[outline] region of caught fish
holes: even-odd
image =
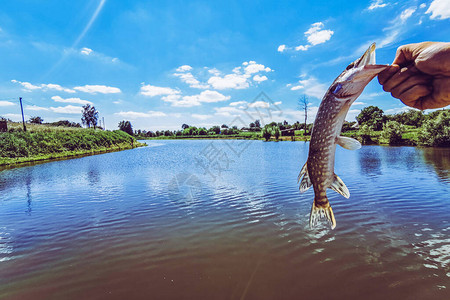
[[[350,194],[348,189],[341,179],[334,172],[335,150],[337,144],[346,149],[353,150],[359,149],[361,145],[357,140],[347,137],[340,136],[343,123],[351,105],[359,96],[370,81],[379,73],[388,67],[387,65],[375,65],[375,43],[373,43],[360,58],[350,64],[334,81],[323,98],[313,125],[307,161],[301,170],[297,180],[300,181],[300,192],[304,192],[313,186],[315,196],[310,215],[309,223],[312,228],[320,218],[326,217],[334,230],[336,224],[335,218],[326,193],[329,188],[349,199]]]

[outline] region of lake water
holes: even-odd
[[[211,140],[147,141],[149,147],[0,171],[0,299],[352,299],[450,299],[450,149],[423,149],[411,147],[364,146],[355,152],[337,148],[336,171],[350,190],[351,196],[348,200],[330,190],[328,194],[338,226],[332,231],[326,222],[310,230],[308,220],[313,197],[312,188],[303,194],[298,193],[297,176],[307,157],[308,144],[301,142],[224,141]]]

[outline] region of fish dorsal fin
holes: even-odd
[[[360,142],[355,139],[349,137],[339,136],[337,137],[336,138],[336,143],[342,147],[349,150],[356,150],[361,148],[361,146]]]
[[[309,189],[312,185],[312,183],[309,176],[307,168],[307,163],[305,163],[305,164],[302,168],[298,177],[298,181],[300,181],[300,179],[303,175],[303,179],[301,181],[299,188],[300,192],[302,193]]]
[[[350,196],[349,190],[348,189],[342,180],[335,174],[334,175],[334,180],[331,185],[330,188],[340,194],[346,198],[349,198]]]

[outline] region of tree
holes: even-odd
[[[279,127],[277,126],[275,127],[273,127],[273,135],[274,135],[276,140],[278,141],[279,138],[281,134],[281,131]]]
[[[42,124],[44,120],[40,117],[38,116],[34,116],[36,117],[30,117],[30,118],[29,122],[33,124]]]
[[[220,134],[220,127],[218,126],[214,126],[212,127],[207,131],[212,132],[214,132],[216,134]]]
[[[183,130],[189,128],[189,125],[185,124],[182,124],[182,128]]]
[[[271,135],[271,130],[269,126],[267,125],[262,129],[261,133],[262,137],[267,141],[270,139]]]
[[[304,110],[305,117],[304,126],[304,135],[308,134],[307,133],[307,113],[309,104],[308,97],[305,95],[303,95],[298,101],[299,108],[303,110]]]
[[[254,125],[255,123],[255,127],[260,128],[261,128],[261,125],[260,120],[255,120]]]
[[[428,118],[431,115],[437,117],[426,120],[420,129],[418,136],[419,142],[421,145],[430,146],[439,146],[446,147],[450,146],[450,110],[442,110],[428,114]]]
[[[119,129],[129,134],[129,135],[133,135],[133,131],[131,123],[128,121],[120,121],[118,125]]]
[[[223,128],[227,128],[229,127],[225,124],[224,124],[220,127]]]
[[[383,130],[380,137],[391,145],[393,145],[397,144],[402,141],[403,126],[399,122],[393,121],[389,121],[383,126]]]
[[[249,127],[252,128],[256,127],[255,122],[254,124],[253,122],[249,124]]]
[[[375,106],[368,106],[368,107],[363,108],[360,114],[356,117],[357,120],[360,125],[364,125],[365,124],[371,127],[372,129],[377,131],[383,129],[384,111],[379,108]]]
[[[94,128],[94,130],[97,124],[98,118],[98,112],[93,105],[91,108],[90,104],[87,104],[81,107],[83,108],[82,112],[82,116],[81,120],[83,124],[87,126],[89,129],[92,125]]]

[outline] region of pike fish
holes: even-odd
[[[314,226],[320,218],[326,217],[331,224],[333,230],[337,224],[326,193],[329,188],[349,199],[350,194],[348,189],[341,179],[334,172],[334,167],[336,144],[346,149],[353,150],[359,149],[361,145],[357,140],[347,137],[340,136],[343,123],[351,105],[359,96],[370,81],[379,73],[388,67],[388,65],[375,65],[375,43],[373,43],[362,56],[350,64],[334,81],[323,98],[313,125],[307,161],[302,168],[298,177],[300,183],[299,190],[303,193],[312,186],[315,194],[309,221],[310,227]]]

